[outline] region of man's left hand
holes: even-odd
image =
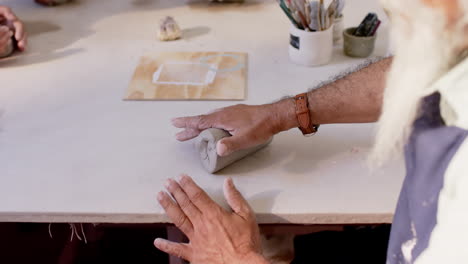
[[[226,211],[216,203],[188,176],[181,175],[179,182],[171,179],[167,181],[166,187],[171,196],[164,192],[160,192],[157,197],[159,202],[175,225],[188,237],[190,242],[186,244],[173,242],[158,238],[154,243],[157,248],[167,253],[184,259],[193,264],[268,264],[261,254],[261,246],[259,230],[252,210],[246,201],[235,187],[231,179],[226,180],[224,186],[225,197],[233,212]]]

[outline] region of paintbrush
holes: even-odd
[[[312,1],[310,2],[309,3],[309,10],[310,8],[309,17],[310,17],[309,28],[313,31],[320,31],[320,21],[319,10],[320,10],[318,1]]]
[[[377,20],[378,22],[378,18],[377,14],[373,13],[369,13],[364,19],[361,23],[356,29],[353,35],[362,37],[365,36],[369,36],[369,35],[372,31],[372,30]]]
[[[337,0],[336,7],[336,12],[335,17],[338,18],[341,16],[342,16],[342,14],[345,4],[345,0]]]
[[[299,24],[293,16],[290,9],[285,5],[284,0],[278,0],[280,8],[283,10],[286,15],[293,25],[297,27],[298,28],[300,28],[300,26]]]
[[[310,6],[308,1],[305,1],[304,4],[305,15],[307,24],[309,26],[311,21],[310,12]]]
[[[337,5],[337,1],[335,0],[333,0],[327,9],[327,16],[326,14],[327,19],[327,23],[326,28],[328,29],[334,22]]]
[[[370,34],[367,35],[369,36],[373,36],[377,33],[376,32],[381,24],[381,21],[379,20],[377,20],[371,28],[370,32],[369,30]]]
[[[300,17],[300,21],[301,21],[304,28],[304,29],[311,30],[308,25],[306,20],[304,16],[301,12],[302,11],[297,11],[298,16]]]
[[[304,2],[305,4],[305,0],[295,0],[296,2],[296,9],[302,13],[302,14],[306,14],[304,13],[306,12]]]
[[[326,24],[325,26],[326,21],[325,20],[326,14],[324,6],[324,1],[322,0],[320,0],[319,14],[320,22],[320,30],[322,31],[326,29]]]

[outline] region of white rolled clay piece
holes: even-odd
[[[14,46],[13,41],[9,41],[7,46],[5,50],[3,51],[5,52],[0,53],[0,58],[8,57],[8,56],[12,54],[14,50]]]
[[[271,143],[272,139],[265,143],[254,147],[242,150],[237,151],[227,156],[222,157],[217,154],[216,146],[218,141],[226,137],[232,136],[224,130],[214,128],[210,128],[205,130],[201,132],[199,136],[196,138],[195,145],[200,155],[202,166],[210,173],[214,173],[243,158],[256,152],[265,147]]]
[[[163,41],[167,41],[179,39],[180,38],[182,33],[181,32],[180,28],[174,19],[173,17],[167,16],[167,17],[162,20],[161,20],[158,32],[158,36],[159,40]]]

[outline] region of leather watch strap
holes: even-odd
[[[296,110],[296,114],[299,125],[299,128],[304,135],[308,135],[315,134],[317,131],[320,125],[318,125],[312,124],[310,116],[310,112],[309,110],[307,94],[303,93],[304,94],[299,94],[295,96]]]

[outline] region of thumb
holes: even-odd
[[[184,259],[188,261],[191,261],[192,257],[192,251],[189,245],[187,244],[177,243],[163,239],[159,238],[158,238],[154,240],[154,243],[155,247],[164,252],[173,256]]]
[[[247,219],[251,217],[253,212],[249,205],[242,195],[237,189],[234,185],[233,180],[229,178],[225,180],[224,185],[224,194],[227,201],[227,202],[234,212],[240,216],[245,219]]]
[[[256,142],[254,142],[247,140],[247,136],[243,135],[233,135],[235,136],[226,137],[222,139],[217,142],[217,154],[220,156],[226,156],[231,154],[236,151],[249,148],[256,145]]]

